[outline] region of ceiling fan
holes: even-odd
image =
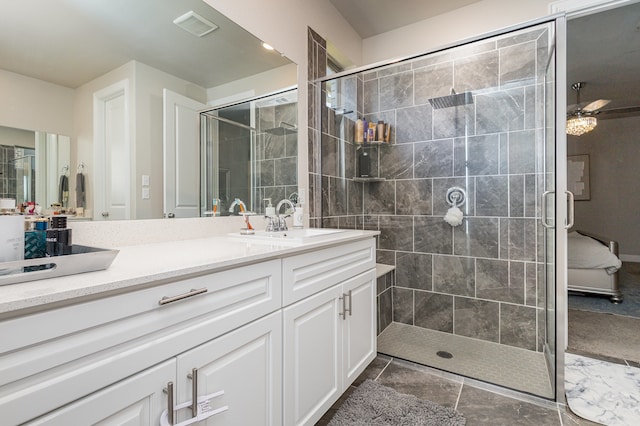
[[[580,108],[580,90],[585,86],[586,82],[575,82],[571,87],[576,93],[576,99],[577,103],[568,107],[567,118],[567,134],[579,136],[592,130],[597,126],[597,117],[602,119],[623,117],[632,114],[640,113],[640,106],[614,108],[603,110],[602,108],[609,104],[612,100],[601,99],[591,102]]]

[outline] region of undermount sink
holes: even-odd
[[[290,242],[291,243],[300,243],[311,242],[322,237],[327,237],[346,231],[341,229],[319,228],[306,228],[302,229],[293,229],[285,231],[270,232],[264,231],[257,231],[253,234],[247,235],[242,235],[238,233],[232,234],[232,236],[241,238],[246,241],[267,242],[272,242],[277,244]]]

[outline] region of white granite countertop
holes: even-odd
[[[294,255],[300,252],[373,237],[378,231],[345,231],[319,237],[297,244],[278,242],[270,242],[225,236],[135,245],[117,248],[120,252],[107,270],[39,280],[0,286],[0,316],[19,314],[23,310],[31,312],[64,303],[72,303],[114,292],[124,292],[161,280],[179,279],[192,274],[201,274],[257,262]]]

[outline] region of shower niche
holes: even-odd
[[[324,227],[379,230],[376,262],[395,266],[394,278],[378,288],[378,352],[554,400],[555,354],[555,282],[551,278],[555,260],[545,250],[555,231],[541,225],[541,196],[555,186],[553,155],[555,100],[554,22],[548,22],[390,64],[318,80],[315,100],[319,99],[320,168],[310,167],[310,182],[319,186],[314,195],[320,199],[310,217]],[[372,143],[362,141],[360,123],[363,119],[370,123],[384,122],[391,129],[387,138],[374,137]],[[465,202],[460,204],[462,223],[444,220],[451,206],[447,196],[452,187],[465,194]],[[360,158],[365,149],[369,155],[369,169],[361,173]],[[439,351],[451,354],[449,358],[438,356]]]

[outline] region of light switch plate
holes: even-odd
[[[149,175],[142,175],[142,186],[149,186],[150,184],[150,179]]]
[[[142,198],[143,200],[147,200],[150,199],[150,191],[148,187],[143,187],[142,190]]]

